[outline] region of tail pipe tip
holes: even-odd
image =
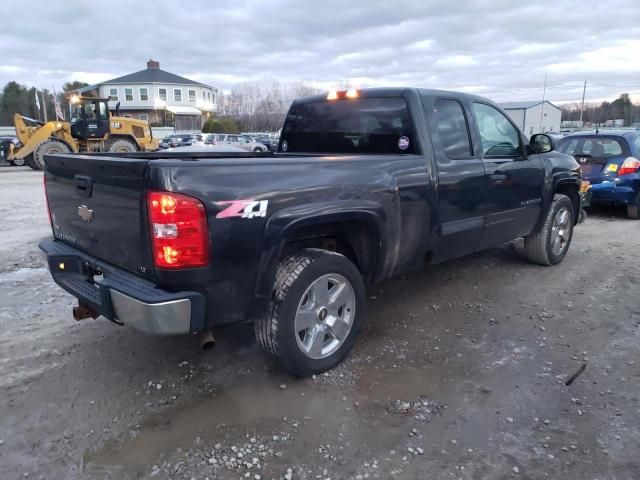
[[[201,333],[200,338],[200,342],[202,351],[207,351],[212,349],[215,345],[215,339],[213,335],[211,330],[206,330]]]

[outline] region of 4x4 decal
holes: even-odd
[[[238,217],[250,219],[256,217],[265,217],[267,212],[268,200],[237,200],[233,201],[227,201],[217,202],[219,206],[229,205],[215,216],[219,219],[223,218]]]

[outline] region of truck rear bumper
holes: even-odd
[[[156,285],[123,270],[89,256],[59,241],[47,239],[40,242],[39,247],[46,254],[48,266],[54,281],[62,288],[99,314],[113,321],[127,325],[147,333],[164,335],[183,334],[200,331],[204,328],[205,308],[204,298],[200,293],[187,291],[170,292],[159,289]]]

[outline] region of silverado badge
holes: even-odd
[[[87,222],[91,222],[93,219],[93,210],[89,209],[86,205],[82,205],[78,207],[77,212],[78,214],[83,220]]]

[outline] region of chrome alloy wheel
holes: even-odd
[[[302,352],[311,359],[323,359],[333,354],[343,344],[352,328],[355,311],[356,300],[353,288],[346,278],[337,274],[326,274],[316,280],[308,287],[298,305],[294,324],[297,343]]]
[[[563,207],[557,212],[553,221],[551,233],[551,249],[554,255],[558,256],[562,254],[566,248],[569,240],[570,240],[571,228],[570,221],[571,223],[571,215],[569,210],[567,207]]]

